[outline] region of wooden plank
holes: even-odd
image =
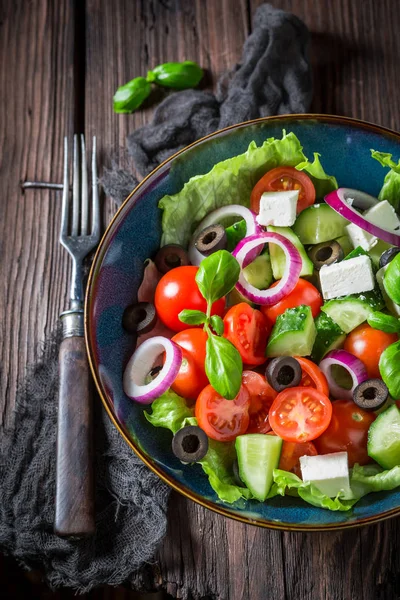
[[[38,342],[54,327],[60,311],[66,307],[67,288],[66,279],[69,268],[67,256],[58,243],[60,216],[60,198],[58,193],[41,190],[21,192],[20,182],[28,179],[62,181],[62,138],[73,131],[75,87],[73,69],[73,0],[43,0],[27,3],[20,0],[4,0],[1,6],[0,33],[0,88],[1,92],[0,123],[0,175],[2,194],[0,206],[0,234],[2,258],[0,262],[2,289],[0,296],[0,365],[0,423],[12,424],[12,415],[18,379],[23,377],[27,363],[32,362],[36,355]]]

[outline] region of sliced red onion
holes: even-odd
[[[367,370],[363,362],[352,354],[344,350],[333,350],[326,355],[323,360],[319,363],[319,367],[326,377],[331,395],[335,398],[348,399],[352,399],[354,390],[357,386],[368,378]],[[340,386],[334,379],[331,371],[332,365],[337,365],[343,367],[351,376],[353,384],[351,389],[346,389]]]
[[[353,223],[369,233],[388,243],[396,246],[400,246],[400,236],[398,233],[384,229],[370,222],[357,211],[350,206],[347,199],[352,196],[346,195],[348,188],[340,188],[331,192],[324,197],[327,204],[347,220]]]
[[[148,339],[139,347],[135,351],[128,363],[123,376],[123,387],[127,396],[134,400],[143,404],[149,404],[165,392],[171,386],[177,375],[182,362],[182,352],[180,347],[174,342],[162,336],[157,336]],[[152,368],[155,361],[162,353],[165,353],[165,360],[162,369],[158,374],[150,383],[146,384],[145,380]]]
[[[188,253],[191,264],[197,266],[204,260],[205,256],[200,253],[195,247],[194,242],[199,233],[208,226],[218,224],[220,220],[232,217],[242,217],[246,223],[246,237],[258,233],[263,230],[256,220],[257,215],[251,210],[241,205],[228,205],[215,210],[204,218],[200,223],[193,234],[189,246]]]
[[[232,254],[238,260],[241,270],[236,287],[240,294],[252,301],[261,305],[273,305],[289,294],[294,288],[299,278],[302,266],[302,259],[296,247],[286,238],[280,234],[269,232],[264,232],[244,238],[237,246]],[[283,276],[277,285],[266,290],[260,290],[248,283],[245,278],[243,273],[243,269],[254,260],[254,250],[266,243],[276,243],[283,251],[286,258],[285,270]]]

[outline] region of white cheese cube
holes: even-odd
[[[354,248],[360,247],[367,251],[371,249],[378,242],[378,238],[370,234],[358,226],[354,224],[350,224],[346,226],[346,230]]]
[[[263,193],[260,200],[260,211],[257,220],[260,225],[267,226],[271,225],[276,226],[289,227],[293,225],[296,219],[297,203],[299,194],[299,190],[287,190],[289,191],[267,192]]]
[[[394,231],[400,229],[400,221],[393,206],[386,200],[382,200],[371,208],[366,211],[363,216],[369,221],[375,225],[387,230]]]
[[[340,491],[343,497],[350,497],[352,496],[349,478],[348,457],[347,452],[338,452],[330,454],[311,456],[304,456],[300,457],[300,463],[303,482],[311,482],[324,494],[331,498],[336,497]]]
[[[390,263],[378,270],[376,274],[376,279],[381,290],[386,306],[391,313],[396,317],[400,317],[400,305],[394,303],[388,295],[386,289],[384,285],[384,275],[386,270]]]
[[[320,281],[323,297],[325,300],[372,290],[375,285],[375,283],[371,260],[368,256],[363,255],[329,265],[324,265],[320,271]]]

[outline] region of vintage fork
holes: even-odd
[[[84,135],[81,135],[81,154],[79,162],[78,136],[74,135],[72,202],[72,208],[69,189],[68,138],[64,138],[64,171],[61,230],[60,241],[70,254],[73,262],[70,296],[70,309],[61,314],[63,334],[59,356],[59,400],[57,450],[56,505],[54,529],[59,536],[80,536],[92,534],[95,530],[94,513],[92,450],[92,408],[91,379],[84,339],[84,297],[82,264],[84,259],[100,240],[100,215],[96,160],[96,138],[93,136],[92,161],[92,185],[91,226],[89,226],[88,178]]]

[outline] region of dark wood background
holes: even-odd
[[[62,181],[62,137],[75,131],[98,135],[101,164],[109,164],[111,153],[121,157],[126,135],[151,118],[152,105],[129,116],[112,114],[112,97],[117,86],[165,60],[194,59],[209,71],[209,88],[221,73],[240,59],[243,42],[251,30],[251,18],[260,1],[256,0],[0,0],[0,255],[0,366],[0,420],[3,425],[13,424],[13,406],[18,380],[22,377],[27,363],[35,360],[37,345],[52,330],[62,309],[66,307],[70,262],[58,243],[60,200],[58,192],[21,191],[20,182],[28,179]],[[164,589],[177,598],[215,598],[219,600],[275,599],[300,600],[389,600],[400,597],[400,521],[393,520],[358,530],[324,534],[284,533],[247,526],[215,515],[173,493],[170,501],[168,534],[157,554],[154,565],[146,567],[136,578],[137,589]],[[315,90],[312,111],[357,117],[396,129],[400,128],[400,2],[396,0],[276,0],[273,5],[295,13],[309,26]],[[92,595],[98,598],[131,597],[130,592],[121,589],[117,592],[107,589]],[[106,199],[106,221],[115,207]],[[12,572],[7,568],[3,570],[3,579]]]

